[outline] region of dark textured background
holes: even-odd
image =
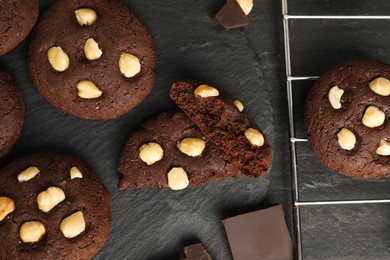
[[[223,5],[223,1],[182,1],[124,1],[146,25],[154,39],[158,55],[158,61],[156,69],[156,81],[152,92],[143,103],[135,109],[118,119],[107,121],[90,121],[76,118],[61,112],[46,102],[36,91],[29,78],[26,63],[28,39],[16,49],[1,59],[1,63],[14,77],[23,95],[26,107],[26,119],[21,138],[12,153],[3,164],[23,154],[44,150],[65,152],[75,154],[87,161],[96,171],[112,194],[113,228],[108,242],[95,258],[98,259],[157,259],[178,257],[184,243],[202,240],[216,258],[229,260],[230,254],[221,220],[225,216],[262,207],[269,180],[269,174],[259,179],[250,179],[242,176],[238,178],[214,182],[202,187],[191,187],[179,192],[168,190],[163,191],[156,189],[129,189],[121,192],[116,189],[119,176],[116,170],[118,157],[123,144],[130,132],[138,127],[141,123],[158,114],[176,108],[169,96],[169,90],[172,83],[182,79],[192,79],[204,81],[217,86],[243,102],[247,111],[252,114],[272,143],[273,136],[272,107],[267,87],[258,58],[245,31],[239,30],[224,32],[210,17]],[[55,1],[41,1],[41,11]]]
[[[281,0],[256,0],[251,16],[251,23],[248,28],[224,32],[211,18],[224,5],[224,0],[126,0],[126,4],[144,21],[154,38],[158,52],[157,79],[153,91],[145,101],[133,111],[118,119],[110,121],[87,121],[66,115],[55,109],[40,97],[31,84],[26,67],[26,52],[29,39],[9,54],[0,58],[0,64],[14,76],[25,99],[27,115],[22,137],[11,154],[3,164],[23,154],[42,149],[70,152],[80,156],[93,166],[113,195],[114,226],[109,241],[95,259],[174,259],[180,252],[182,244],[201,239],[216,259],[231,259],[223,229],[220,223],[221,217],[259,208],[279,202],[284,208],[288,225],[292,233],[288,127],[283,48],[283,35],[281,15]],[[246,107],[261,125],[273,118],[274,126],[265,129],[268,134],[272,132],[274,161],[269,179],[249,180],[244,177],[233,180],[218,181],[199,188],[189,188],[182,192],[150,190],[128,190],[119,192],[115,189],[117,181],[116,160],[126,136],[145,120],[161,112],[175,107],[168,97],[169,86],[173,81],[184,78],[202,79],[223,88],[236,98],[242,99]],[[368,259],[373,260],[390,259],[390,208],[388,204],[371,205],[308,206],[301,209],[303,252],[304,259]],[[352,20],[322,21],[290,21],[293,71],[294,76],[318,75],[341,60],[355,58],[371,58],[390,63],[390,21]],[[390,197],[390,180],[358,180],[340,175],[324,167],[318,160],[307,143],[301,143],[297,146],[300,199],[310,201],[316,200],[375,199]],[[356,14],[365,15],[390,14],[390,3],[386,0],[289,0],[290,14]],[[305,137],[302,121],[303,101],[313,82],[294,82],[294,91],[296,129],[298,137]],[[41,10],[45,9],[52,1],[41,1]],[[264,202],[265,188],[269,180],[269,185]],[[271,98],[267,98],[267,87]],[[268,101],[272,101],[273,111]]]

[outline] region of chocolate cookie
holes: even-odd
[[[59,109],[75,116],[90,119],[108,119],[115,118],[129,111],[142,102],[151,90],[154,80],[154,69],[156,61],[156,56],[152,40],[146,29],[136,16],[118,0],[85,0],[77,1],[59,0],[50,7],[42,16],[35,29],[29,52],[29,68],[33,82],[42,96]]]
[[[0,254],[3,259],[91,259],[103,245],[108,237],[111,227],[110,195],[97,176],[92,168],[79,159],[69,156],[48,153],[31,155],[17,160],[0,170],[0,241]]]
[[[390,176],[390,96],[390,66],[376,61],[351,61],[340,64],[320,77],[308,94],[305,107],[305,126],[309,141],[320,160],[328,167],[342,174],[362,178],[378,178]]]
[[[234,164],[245,174],[250,177],[258,177],[269,171],[271,160],[271,148],[266,138],[254,121],[243,111],[244,107],[242,103],[238,100],[234,101],[226,94],[209,85],[185,82],[178,82],[173,84],[170,93],[171,97],[176,103],[200,129],[206,137],[218,146],[226,155],[228,160]]]
[[[20,42],[24,40],[34,25],[38,17],[39,7],[39,0],[0,0],[0,57],[10,51],[17,46]]]
[[[233,177],[239,173],[238,169],[227,161],[218,147],[208,140],[197,127],[184,113],[177,111],[178,112],[164,113],[142,125],[139,130],[130,135],[121,154],[118,171],[123,175],[118,185],[119,190],[131,187],[138,187],[143,188],[147,187],[168,188],[176,190],[185,188],[189,184],[194,186],[204,184],[217,179]]]
[[[5,72],[0,70],[0,137],[0,158],[4,157],[12,148],[19,137],[21,132],[24,120],[24,107],[21,95],[16,87],[16,86],[9,74]]]

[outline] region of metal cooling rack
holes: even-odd
[[[289,122],[290,147],[291,157],[292,190],[293,206],[293,210],[295,241],[295,255],[298,260],[303,259],[302,250],[302,238],[301,229],[300,208],[303,207],[316,206],[335,205],[358,204],[390,203],[390,199],[360,200],[342,200],[320,201],[301,201],[299,198],[299,187],[298,182],[299,172],[298,172],[296,143],[309,141],[307,139],[297,138],[295,132],[294,112],[293,109],[294,103],[292,82],[297,81],[317,80],[320,76],[300,76],[292,75],[291,58],[289,20],[326,20],[324,19],[332,20],[338,19],[363,20],[373,19],[374,20],[390,20],[390,16],[382,15],[310,15],[294,15],[288,13],[288,0],[282,0],[283,27],[284,31],[284,47],[286,71],[286,80],[288,104]]]

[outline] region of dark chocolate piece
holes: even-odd
[[[222,221],[226,231],[233,257],[236,260],[259,259],[279,259],[288,260],[293,259],[293,248],[290,236],[285,222],[283,210],[280,204],[269,208],[229,218]]]
[[[184,250],[185,260],[213,260],[213,259],[201,242],[196,244],[194,244],[184,247]]]
[[[390,155],[378,154],[377,150],[381,142],[390,142],[390,97],[378,94],[369,87],[373,81],[383,77],[383,81],[390,80],[390,66],[380,62],[364,60],[366,61],[348,61],[338,65],[320,77],[308,94],[305,106],[305,127],[308,135],[308,139],[319,159],[327,166],[335,171],[349,176],[361,178],[381,178],[390,176]],[[375,106],[384,116],[384,121],[379,127],[368,127],[362,121],[368,107]],[[338,133],[343,129],[347,129],[355,135],[356,142],[350,151],[342,147],[338,140]],[[343,93],[340,100],[340,107],[332,105],[329,98],[329,93],[336,85]]]
[[[248,17],[241,8],[237,1],[235,0],[229,0],[225,5],[215,16],[215,20],[226,30],[243,27],[248,25],[249,23],[249,19]]]

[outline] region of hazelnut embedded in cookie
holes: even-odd
[[[141,69],[141,64],[139,58],[129,53],[124,53],[120,55],[119,64],[119,68],[122,74],[127,78],[131,78],[135,76],[140,73]]]
[[[376,148],[376,153],[379,155],[386,156],[390,156],[390,143],[383,139],[382,139],[379,144],[377,150]]]
[[[60,229],[63,235],[67,238],[73,238],[79,235],[85,230],[86,226],[86,225],[83,213],[79,211],[62,220],[60,224]]]
[[[53,68],[54,69],[59,72],[62,72],[68,69],[70,62],[69,57],[62,48],[57,46],[52,46],[48,51],[47,56],[50,63]]]
[[[7,197],[3,196],[1,197],[0,198],[0,221],[1,221],[9,214],[15,210],[15,205],[13,200]]]
[[[82,8],[75,11],[75,16],[79,25],[82,26],[89,26],[93,24],[97,20],[97,16],[96,12],[92,9],[88,8]]]
[[[244,110],[244,106],[240,100],[235,100],[234,103],[238,110],[241,112]]]
[[[39,170],[37,167],[33,166],[32,166],[30,167],[29,167],[23,171],[19,173],[17,177],[19,182],[25,182],[30,180],[36,177],[40,171]]]
[[[328,94],[328,98],[331,105],[334,109],[339,109],[342,107],[341,100],[343,93],[344,95],[344,90],[338,87],[339,86],[335,86],[331,88]]]
[[[139,156],[141,159],[143,161],[149,166],[159,161],[163,158],[164,152],[161,146],[157,143],[153,142],[148,142],[150,143],[144,144],[139,148]]]
[[[264,137],[257,129],[251,128],[249,128],[245,130],[245,135],[248,141],[254,146],[260,147],[264,145]]]
[[[201,98],[210,97],[214,97],[219,96],[219,91],[215,88],[211,86],[207,85],[199,85],[194,91],[194,95],[197,97],[203,97]]]
[[[337,134],[338,140],[338,142],[341,148],[345,150],[351,150],[355,147],[356,141],[356,137],[354,133],[350,130],[346,128],[344,128]]]
[[[384,123],[385,119],[385,113],[374,106],[369,106],[365,111],[364,115],[362,119],[363,124],[368,127],[373,128],[381,126]]]
[[[78,96],[82,98],[88,99],[92,99],[100,97],[103,93],[93,82],[87,80],[83,80],[79,82],[78,82],[76,88],[77,86],[78,92]]]
[[[46,213],[48,212],[56,206],[66,198],[64,191],[60,188],[56,187],[49,187],[46,191],[42,191],[37,197],[37,200],[38,208],[42,211]]]
[[[95,60],[99,59],[102,55],[103,53],[101,49],[99,48],[99,44],[96,42],[94,38],[89,38],[85,43],[84,47],[84,51],[85,55],[88,60]]]
[[[168,183],[169,187],[173,190],[180,190],[184,189],[189,185],[189,181],[188,176],[184,169],[181,167],[175,167],[171,169],[168,174]]]
[[[20,228],[19,233],[21,240],[26,243],[31,243],[40,241],[44,236],[46,232],[45,226],[40,222],[38,221],[29,221],[24,223],[23,223]]]
[[[379,95],[384,96],[389,96],[390,94],[390,82],[388,79],[381,77],[379,77],[369,83],[369,86],[372,91]]]
[[[79,178],[83,178],[83,176],[80,170],[76,167],[72,167],[70,170],[70,178],[72,179]]]
[[[206,145],[205,141],[199,138],[185,138],[177,144],[178,149],[183,153],[189,156],[194,157],[201,156],[206,146]]]

